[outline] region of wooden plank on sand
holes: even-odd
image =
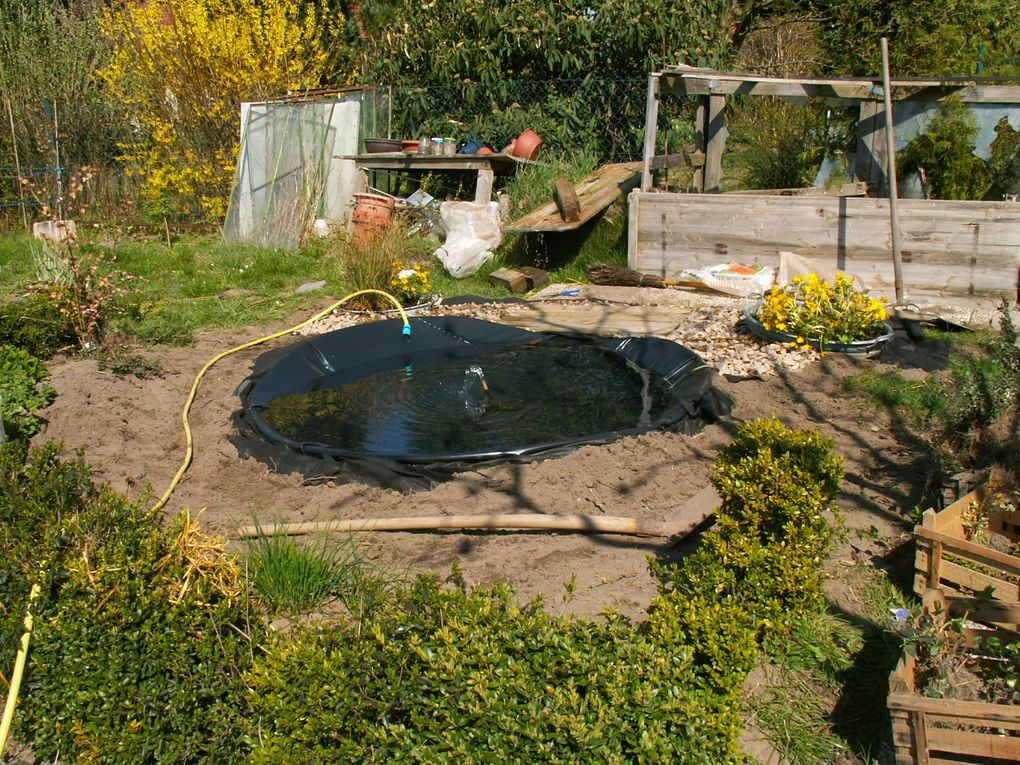
[[[522,232],[559,232],[577,229],[610,205],[623,194],[637,186],[640,180],[641,162],[628,162],[602,166],[592,175],[572,187],[579,206],[579,214],[576,220],[564,220],[554,199],[519,219],[504,226],[503,231]]]
[[[552,301],[528,303],[528,310],[506,316],[501,321],[506,324],[536,331],[605,336],[664,336],[676,331],[691,312],[692,308],[669,306],[615,305],[611,306],[588,303],[568,303]]]

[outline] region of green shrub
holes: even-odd
[[[153,515],[106,488],[94,485],[82,460],[61,460],[57,446],[49,445],[28,455],[15,445],[0,451],[0,584],[4,607],[0,661],[12,661],[29,584],[42,578],[44,596],[36,603],[36,626],[15,724],[17,735],[41,757],[113,763],[176,762],[232,762],[244,753],[236,732],[240,672],[251,662],[250,645],[241,633],[260,638],[245,621],[238,568],[184,517],[167,532],[160,529]]]
[[[652,605],[645,629],[609,612],[601,621],[549,616],[540,599],[520,604],[506,584],[473,591],[443,586],[432,576],[405,588],[360,587],[369,597],[335,621],[270,637],[244,619],[247,592],[235,564],[184,517],[166,532],[139,506],[92,482],[82,459],[62,460],[54,444],[28,454],[18,443],[0,448],[0,661],[12,660],[30,582],[42,579],[45,585],[17,722],[17,734],[41,756],[105,762],[396,762],[604,762],[739,763],[739,693],[764,637],[778,636],[790,624],[790,609],[816,603],[826,534],[819,521],[837,486],[839,464],[826,440],[767,421],[746,425],[720,456],[716,480],[723,498],[719,531],[706,536],[702,548],[674,567],[660,570],[662,592]],[[757,470],[763,489],[749,492]]]
[[[900,166],[903,174],[918,171],[923,168],[928,178],[930,196],[937,199],[979,200],[984,198],[992,183],[991,174],[984,160],[974,154],[977,129],[975,119],[959,97],[954,96],[945,100],[925,130],[913,137],[902,153]]]
[[[46,381],[50,375],[42,362],[26,351],[9,345],[0,345],[0,409],[5,433],[11,438],[28,438],[38,431],[42,421],[37,412],[51,403],[55,397],[55,391]]]
[[[741,721],[726,697],[700,686],[690,669],[689,649],[642,638],[626,620],[578,621],[547,615],[540,600],[517,606],[507,585],[472,592],[443,588],[431,577],[406,590],[368,620],[326,632],[309,632],[273,646],[247,679],[249,720],[262,722],[248,733],[255,763],[298,762],[509,762],[534,763],[629,762],[737,762],[736,741]]]
[[[796,612],[815,609],[822,601],[823,572],[820,567],[832,542],[833,530],[826,516],[841,479],[841,459],[833,453],[833,443],[817,434],[787,429],[776,419],[745,423],[732,443],[721,449],[713,482],[723,502],[717,511],[717,531],[704,537],[700,548],[675,567],[660,568],[657,572],[663,582],[663,593],[651,606],[651,621],[680,621],[663,627],[689,634],[701,627],[689,621],[699,617],[685,605],[699,602],[699,608],[725,604],[747,621],[752,638],[768,638],[789,628]]]
[[[76,337],[69,321],[59,311],[57,304],[47,293],[36,293],[0,306],[0,344],[12,345],[22,349],[36,357],[44,359],[50,357],[60,350],[76,344]]]

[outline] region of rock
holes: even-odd
[[[319,280],[317,281],[305,283],[296,288],[295,292],[299,294],[320,290],[328,283],[324,280]]]

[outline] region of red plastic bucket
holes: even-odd
[[[352,229],[355,239],[363,240],[377,237],[388,227],[393,217],[395,201],[393,197],[371,193],[359,193],[354,195],[354,207],[352,213]]]

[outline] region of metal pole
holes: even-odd
[[[899,241],[898,197],[893,119],[887,38],[883,37],[881,41],[882,70],[887,152],[886,182],[890,208],[892,251],[893,258],[895,299],[897,304],[902,304],[904,299],[903,292],[902,258]]]

